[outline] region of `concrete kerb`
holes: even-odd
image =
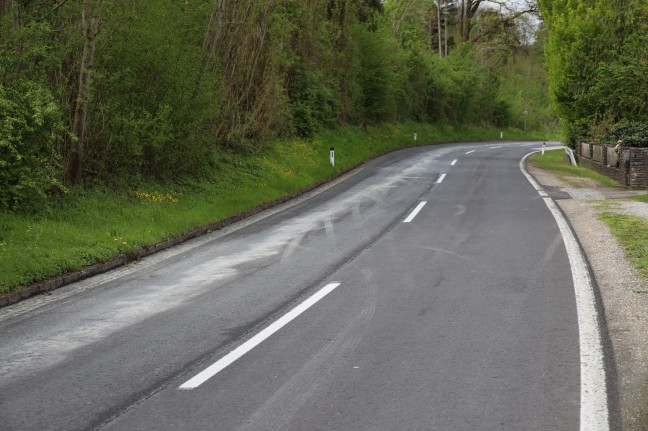
[[[18,291],[0,295],[0,307],[8,306],[37,295],[43,294],[69,284],[106,272],[185,242],[192,239],[213,231],[218,230],[307,193],[348,173],[359,167],[355,166],[339,173],[332,177],[300,191],[269,202],[249,210],[178,236],[153,245],[143,247],[139,250],[118,257],[107,262],[94,264],[72,272],[26,286]]]

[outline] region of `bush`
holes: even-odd
[[[621,123],[616,125],[602,140],[602,144],[611,145],[616,145],[617,141],[619,140],[623,141],[623,146],[628,147],[639,147],[641,148],[648,147],[648,122],[630,122],[626,123]]]
[[[55,146],[63,131],[63,126],[60,112],[50,92],[44,88],[32,82],[22,82],[10,89],[0,85],[0,208],[24,212],[31,212],[44,208],[47,204],[47,191],[54,189],[63,190],[60,180],[61,164]]]

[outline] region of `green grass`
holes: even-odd
[[[586,179],[595,181],[597,184],[609,187],[623,187],[620,183],[610,178],[590,169],[579,166],[572,166],[568,161],[565,152],[561,150],[554,150],[550,151],[546,151],[544,155],[540,153],[535,154],[529,158],[529,162],[533,165],[541,169],[546,170],[558,175],[563,181],[576,186],[583,185],[576,179]]]
[[[127,190],[111,190],[104,186],[91,189],[75,189],[59,200],[49,213],[29,216],[0,211],[0,293],[15,291],[26,285],[116,257],[240,213],[262,204],[302,190],[316,183],[326,180],[375,156],[390,150],[413,145],[413,132],[417,131],[419,143],[498,140],[500,129],[437,127],[427,124],[405,123],[369,127],[366,131],[356,128],[345,128],[323,131],[312,140],[291,139],[276,142],[262,155],[244,157],[225,153],[214,170],[211,180],[189,180],[167,185],[148,183],[130,186]],[[513,129],[505,129],[505,139],[532,140],[548,139],[541,133],[526,133]],[[329,165],[329,149],[335,146],[336,162],[334,169]]]
[[[648,223],[642,218],[610,212],[604,212],[598,217],[607,224],[610,230],[617,238],[625,250],[627,256],[639,272],[644,278],[648,278]]]

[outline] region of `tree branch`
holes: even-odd
[[[36,20],[39,21],[37,22],[43,21],[46,17],[55,12],[63,6],[69,0],[62,0],[57,4],[49,11],[44,15]]]

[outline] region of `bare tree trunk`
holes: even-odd
[[[462,40],[463,40],[464,36],[465,14],[465,1],[467,0],[461,0],[460,13],[460,17],[459,21],[460,25],[460,32]]]
[[[462,7],[461,5],[462,13],[461,21],[462,39],[463,42],[468,42],[470,39],[470,34],[472,26],[472,21],[479,7],[483,0],[462,0]]]
[[[8,14],[12,7],[14,2],[14,0],[0,0],[0,18],[5,16],[8,15]]]
[[[448,29],[447,20],[447,15],[445,15],[444,18],[444,30],[445,48],[445,54],[446,58],[448,54],[448,38],[447,27]]]
[[[443,56],[442,47],[442,37],[441,30],[442,32],[441,23],[441,0],[437,0],[437,13],[438,45],[438,53],[441,58]]]
[[[430,50],[433,51],[434,49],[433,28],[433,21],[434,17],[432,16],[433,12],[432,8],[430,8],[428,18],[427,16],[428,30],[428,34],[430,46]]]
[[[73,129],[72,131],[76,137],[69,155],[66,167],[65,178],[67,183],[73,185],[78,184],[81,178],[82,166],[86,136],[86,128],[88,105],[91,81],[91,74],[96,44],[96,37],[99,31],[99,20],[98,15],[102,4],[102,0],[97,0],[92,11],[89,4],[90,0],[84,0],[84,4],[82,12],[82,25],[85,41],[81,62],[79,77],[79,84],[76,102]]]
[[[20,4],[16,5],[15,0],[0,0],[0,18],[7,16],[12,13],[11,22],[12,28],[15,33],[20,29]],[[16,55],[20,55],[22,52],[22,42],[20,42],[14,47],[14,51]]]

